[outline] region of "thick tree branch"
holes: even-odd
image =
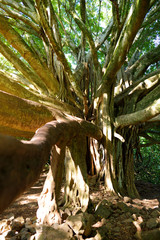
[[[0,71],[0,90],[14,95],[18,97],[26,99],[37,102],[46,106],[50,107],[57,108],[60,110],[69,114],[75,114],[76,116],[80,116],[83,114],[78,109],[66,103],[52,97],[51,98],[37,93],[38,92],[35,92],[31,89],[26,89],[26,88],[22,86],[27,84],[26,83],[24,79],[24,83],[21,78],[16,77],[16,80],[13,75],[10,75]],[[22,85],[18,83],[23,83]]]
[[[151,64],[155,63],[160,60],[160,44],[154,49],[153,49],[145,54],[139,59],[131,66],[126,70],[126,73],[131,74],[133,74],[133,79],[135,79],[136,81],[137,78],[142,76],[146,70]]]
[[[0,107],[1,105],[0,112],[0,125],[2,126],[20,130],[24,131],[35,132],[36,129],[44,124],[49,121],[53,120],[53,116],[51,112],[45,107],[38,103],[31,101],[19,98],[7,93],[0,91]]]
[[[107,84],[111,84],[115,79],[116,74],[123,64],[125,60],[126,56],[140,27],[149,8],[149,5],[150,1],[148,0],[147,1],[143,0],[137,0],[134,5],[133,7],[133,4],[128,14],[128,16],[122,30],[111,59],[105,71],[103,78],[103,83],[99,90],[99,95],[100,93],[105,91],[106,87]]]
[[[132,83],[132,85],[127,88],[120,93],[121,94],[116,95],[114,100],[116,105],[120,104],[121,101],[126,97],[132,94],[135,90],[139,88],[139,89],[143,89],[146,86],[148,86],[149,89],[151,85],[155,85],[159,82],[160,78],[160,69],[157,70],[149,74],[144,76],[136,81]]]
[[[34,31],[38,33],[40,32],[40,28],[38,24],[34,23],[34,22],[29,20],[28,18],[23,15],[19,14],[20,13],[13,11],[15,10],[11,10],[4,5],[0,3],[0,8],[4,10],[8,15],[8,16],[13,18],[14,19],[18,19],[22,21],[24,23],[31,27]]]
[[[17,1],[7,0],[0,0],[1,5],[7,5],[11,7],[13,8],[11,9],[15,9],[19,12],[22,13],[26,16],[27,16],[31,19],[36,23],[38,24],[39,23],[36,12],[34,7],[30,5],[31,6],[27,7],[16,2]]]
[[[59,84],[57,80],[58,79],[55,79],[53,75],[49,70],[45,62],[40,62],[39,58],[30,48],[23,39],[7,22],[4,17],[0,16],[0,31],[2,34],[7,40],[21,55],[31,66],[32,68],[36,73],[48,87],[50,91],[57,94],[59,88]]]
[[[20,59],[9,47],[0,40],[0,51],[3,56],[10,62],[11,62],[16,70],[23,74],[24,77],[29,81],[31,85],[35,86],[36,89],[40,92],[44,94],[47,94],[48,90],[47,90],[46,86],[36,73],[32,71],[33,70],[22,61]]]
[[[37,5],[37,9],[40,16],[40,20],[43,28],[47,36],[52,47],[56,54],[58,59],[62,64],[64,68],[64,69],[68,75],[69,80],[74,90],[78,96],[82,99],[82,93],[79,86],[78,85],[73,75],[69,65],[65,56],[62,50],[56,41],[52,28],[50,27],[47,19],[45,15],[44,8],[43,4],[41,0],[36,0]]]
[[[141,110],[145,108],[151,104],[156,100],[159,100],[160,98],[160,84],[151,91],[145,95],[145,94],[143,95],[136,105],[136,111],[137,111]]]
[[[144,109],[139,111],[134,112],[134,113],[123,115],[120,116],[115,119],[115,126],[116,128],[121,127],[121,128],[126,126],[133,125],[145,122],[160,114],[160,99],[156,100],[151,105]]]
[[[7,90],[7,92],[0,91],[0,106],[1,104],[0,113],[0,125],[3,129],[3,133],[4,133],[16,136],[16,131],[18,136],[20,135],[20,131],[25,133],[23,136],[26,134],[26,137],[28,137],[28,133],[32,132],[33,134],[37,127],[44,125],[42,124],[55,118],[55,114],[59,115],[58,111],[62,111],[69,114],[74,114],[81,117],[82,113],[76,108],[66,103],[57,100],[57,99],[45,97],[45,98],[40,95],[36,95],[14,82],[12,84],[10,88],[10,80],[5,78],[8,83],[8,90],[0,82],[0,89],[2,86],[2,90]],[[14,94],[17,93],[16,96],[10,94],[10,93]],[[55,109],[53,114],[51,109]],[[44,105],[48,106],[48,110]],[[22,99],[22,97],[25,98],[26,99]],[[28,98],[29,100],[25,100]]]
[[[53,145],[57,145],[59,147],[65,147],[73,138],[77,137],[81,134],[93,137],[100,141],[103,135],[99,128],[90,123],[84,123],[84,120],[72,119],[65,117],[63,117],[57,121],[53,121],[49,122],[42,127],[38,129],[33,137],[30,141],[19,141],[11,137],[0,135],[0,197],[0,213],[16,198],[24,191],[34,183],[38,178],[43,168],[45,163],[48,161],[50,152]],[[8,196],[8,192],[10,193]]]

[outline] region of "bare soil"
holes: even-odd
[[[41,174],[40,179],[26,192],[22,195],[14,202],[1,214],[0,215],[0,220],[7,218],[11,213],[14,214],[14,217],[23,216],[25,220],[25,218],[32,218],[36,216],[36,213],[38,206],[37,202],[38,198],[39,197],[43,187],[44,182],[46,177],[46,173],[42,173],[44,174]]]
[[[40,179],[35,183],[36,184],[32,187],[19,198],[8,207],[0,216],[0,220],[7,218],[11,214],[13,214],[15,218],[21,216],[23,216],[24,219],[29,218],[33,218],[36,216],[36,212],[38,207],[37,201],[39,197],[43,187],[44,182],[46,177],[46,173],[42,173]],[[136,185],[142,199],[138,199],[134,200],[134,202],[133,207],[137,208],[144,207],[148,209],[150,208],[153,209],[159,206],[160,206],[160,184],[156,185],[139,181]],[[104,186],[101,184],[96,184],[98,185],[91,186],[91,198],[94,204],[97,204],[104,199],[106,199],[110,201],[110,202],[114,201],[114,197],[110,195],[110,194],[106,192]],[[128,239],[133,239],[132,237],[135,233],[135,229],[133,229],[133,234],[130,230],[130,232],[126,232],[126,228],[123,229],[123,225],[122,223],[121,230],[125,235],[130,235],[131,238],[127,237],[125,238]],[[116,227],[116,222],[117,220],[115,218],[115,225]]]

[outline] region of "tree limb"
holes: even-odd
[[[126,126],[138,124],[144,122],[145,122],[160,114],[160,99],[156,100],[151,104],[151,105],[144,109],[139,111],[137,111],[133,113],[119,116],[115,119],[115,126],[116,128],[120,127],[124,127]]]
[[[5,19],[5,17],[0,16],[0,31],[2,34],[7,40],[21,55],[31,66],[32,68],[36,73],[43,81],[47,86],[50,91],[56,94],[58,94],[57,93],[59,89],[59,84],[57,80],[49,70],[45,62],[42,63],[39,59],[39,57],[34,53],[23,39],[9,24]]]
[[[16,1],[8,0],[0,0],[1,5],[7,5],[13,8],[14,9],[18,10],[17,11],[22,13],[27,16],[31,19],[36,23],[38,24],[39,23],[36,12],[34,7],[30,5],[30,7],[25,7],[27,6],[21,5],[19,2],[19,5]]]
[[[38,91],[42,93],[47,94],[48,90],[47,90],[46,86],[36,73],[32,71],[32,69],[28,66],[21,60],[20,59],[9,47],[0,40],[0,51],[3,56],[10,62],[11,62],[16,70],[23,74],[24,77],[29,81],[31,85],[35,86],[35,87]]]
[[[112,17],[108,25],[104,31],[103,30],[102,34],[99,35],[98,40],[96,40],[95,45],[96,49],[98,50],[105,41],[109,36],[111,32],[113,25],[113,19]]]
[[[91,51],[91,53],[92,55],[95,68],[97,69],[99,65],[98,59],[97,52],[93,38],[91,33],[87,28],[85,24],[81,21],[75,12],[70,11],[70,13],[72,16],[74,20],[80,29],[86,36],[88,39]]]
[[[7,128],[12,129],[13,132],[15,132],[14,135],[15,137],[17,131],[25,131],[28,136],[27,132],[34,132],[36,128],[42,125],[46,122],[52,120],[55,113],[58,114],[58,111],[62,111],[65,113],[72,114],[81,117],[83,113],[76,108],[66,103],[62,102],[57,99],[46,97],[46,98],[40,95],[33,94],[32,92],[24,88],[15,82],[11,83],[9,79],[5,78],[6,84],[8,83],[7,87],[0,82],[0,106],[1,104],[0,113],[0,126],[5,128],[2,133],[5,133],[5,129],[8,132]],[[54,115],[50,109],[54,109]],[[7,89],[7,92],[2,91]],[[17,94],[15,96],[11,94]],[[10,134],[13,135],[13,133]]]
[[[99,128],[90,123],[83,123],[86,121],[67,117],[63,117],[57,121],[52,121],[47,123],[36,131],[35,135],[33,137],[30,141],[19,141],[14,138],[0,135],[0,194],[0,213],[9,206],[8,205],[37,180],[40,174],[43,169],[45,163],[48,161],[51,149],[53,145],[57,145],[59,147],[65,147],[73,138],[77,137],[81,134],[88,136],[92,136],[98,140],[102,138],[103,134]]]
[[[120,93],[116,95],[114,100],[117,105],[126,97],[128,96],[135,91],[138,87],[138,86],[143,87],[143,82],[147,81],[146,82],[146,84],[150,82],[152,86],[152,83],[153,85],[155,80],[156,84],[159,80],[160,78],[160,69],[157,70],[151,73],[144,76],[136,81],[133,82],[132,85],[127,88]]]
[[[18,19],[22,21],[24,23],[31,27],[34,31],[38,33],[40,32],[40,28],[38,24],[37,24],[32,21],[31,21],[26,17],[25,16],[18,13],[13,10],[8,9],[7,7],[0,3],[0,8],[4,10],[8,15],[8,16],[13,18],[14,19]]]
[[[76,93],[80,98],[80,99],[84,98],[82,97],[82,93],[80,89],[80,88],[76,82],[66,58],[62,50],[56,41],[56,40],[53,33],[52,29],[49,25],[48,21],[45,15],[43,5],[41,0],[36,0],[38,13],[39,13],[42,26],[49,40],[49,41],[55,52],[59,61],[61,62],[63,66],[65,71],[66,71],[66,74],[68,74],[68,78],[73,88]]]
[[[137,0],[134,5],[133,7],[133,4],[128,14],[128,16],[124,25],[117,43],[111,59],[105,71],[103,78],[103,83],[101,87],[100,85],[99,93],[97,94],[102,94],[106,88],[107,84],[111,84],[115,80],[115,76],[116,74],[123,64],[125,60],[126,56],[140,27],[149,8],[149,5],[150,1],[148,0],[147,1],[143,0]]]
[[[142,76],[146,70],[151,64],[155,63],[160,60],[160,43],[158,46],[145,54],[140,58],[131,66],[126,70],[126,73],[131,74],[133,74],[133,79],[137,79],[137,78]]]
[[[2,126],[20,130],[24,131],[35,132],[36,129],[44,124],[48,121],[50,121],[54,119],[52,114],[50,110],[38,103],[28,100],[22,99],[6,93],[2,91],[0,91],[0,107],[1,105],[0,112],[0,125]]]
[[[141,110],[145,108],[151,104],[156,100],[159,100],[160,98],[160,84],[154,88],[152,88],[154,89],[145,95],[145,93],[141,98],[136,105],[136,111],[137,111]]]

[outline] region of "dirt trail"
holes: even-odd
[[[15,217],[22,216],[25,218],[31,218],[35,216],[36,215],[37,207],[38,207],[37,200],[42,190],[43,185],[47,174],[43,173],[38,181],[26,192],[22,195],[14,202],[1,214],[0,215],[0,220],[7,218],[8,215],[12,213],[13,213]]]
[[[15,217],[22,216],[25,218],[29,217],[31,218],[36,216],[37,206],[38,208],[37,200],[42,190],[43,185],[46,177],[46,173],[42,173],[40,179],[35,183],[36,184],[32,187],[7,208],[1,215],[0,213],[0,220],[6,218],[9,214],[13,213]],[[149,183],[145,183],[141,181],[140,181],[136,183],[136,185],[142,199],[141,202],[143,202],[146,207],[150,208],[154,208],[157,204],[157,199],[160,203],[160,185],[156,185]],[[98,203],[100,201],[104,198],[109,198],[110,202],[112,197],[105,192],[103,185],[98,188],[94,187],[91,188],[91,198],[94,202]]]
[[[100,203],[104,198],[111,203],[115,210],[114,210],[111,218],[105,220],[108,227],[110,223],[114,234],[115,234],[114,239],[120,240],[125,238],[121,237],[125,235],[126,240],[135,239],[134,237],[136,230],[135,226],[125,219],[128,213],[123,211],[119,215],[119,209],[117,213],[117,207],[115,208],[114,204],[115,200],[115,196],[111,196],[110,194],[106,192],[104,186],[100,184],[91,187],[91,198],[95,206]],[[33,187],[32,187],[19,198],[4,211],[0,216],[0,220],[7,218],[11,214],[13,214],[15,218],[21,216],[25,219],[28,218],[35,218],[37,209],[38,207],[37,200],[42,190],[43,184],[46,177],[46,173],[43,173],[40,178]],[[134,199],[130,205],[133,207],[133,211],[136,210],[140,211],[139,213],[144,211],[142,218],[147,222],[150,215],[153,215],[152,211],[155,209],[160,212],[160,185],[154,185],[150,183],[146,183],[139,181],[136,185],[142,199]],[[122,203],[125,199],[119,199],[116,197],[117,206],[123,207]],[[120,233],[114,233],[115,230],[119,230],[121,232],[121,236],[117,235],[115,239],[116,234]],[[139,218],[137,213],[132,215],[128,218],[131,219],[131,217],[135,217]],[[102,222],[98,221],[96,226],[101,227]],[[145,231],[150,229],[144,227]],[[112,237],[107,239],[113,239]],[[146,220],[144,219],[146,215]],[[160,220],[160,215],[159,218]]]

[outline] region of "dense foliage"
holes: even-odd
[[[142,137],[140,137],[139,148],[135,149],[134,154],[135,163],[135,167],[136,179],[138,180],[142,180],[148,182],[150,182],[156,184],[160,184],[160,142],[159,127],[155,128],[157,129],[151,129],[147,132],[149,132],[146,136]]]

